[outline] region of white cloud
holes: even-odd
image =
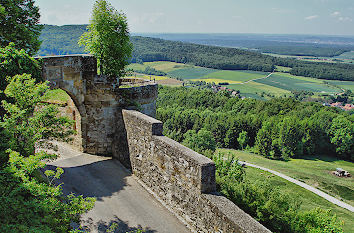
[[[332,17],[336,17],[342,14],[338,11],[336,11],[331,14]]]
[[[337,11],[334,12],[330,15],[335,18],[339,21],[344,22],[352,22],[353,20],[352,18],[344,16],[342,16],[341,12]]]
[[[308,16],[303,19],[307,20],[311,20],[315,19],[319,17],[318,15],[311,15],[313,16]]]
[[[348,17],[339,17],[338,20],[340,21],[347,22],[351,22],[354,20],[352,18]]]

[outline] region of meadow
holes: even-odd
[[[157,62],[146,62],[142,64],[131,64],[128,68],[139,70],[143,70],[148,66],[160,71],[166,72],[168,76],[175,78],[181,78],[187,81],[204,81],[208,83],[229,83],[228,88],[240,91],[241,95],[249,98],[264,99],[271,98],[268,96],[292,96],[291,91],[310,91],[315,93],[315,95],[340,93],[342,88],[354,91],[354,82],[348,81],[339,81],[323,80],[300,76],[296,76],[289,74],[290,68],[278,66],[276,68],[276,72],[266,79],[262,79],[270,73],[263,72],[239,70],[219,70],[208,68],[200,67],[188,64],[179,63],[164,61],[159,61]],[[169,81],[159,82],[164,85],[164,83]]]
[[[313,81],[308,78],[305,81],[305,77],[301,77],[293,76],[289,74],[277,73],[274,74],[269,77],[270,78],[257,80],[254,82],[256,82],[271,86],[290,91],[301,91],[301,90],[314,92],[329,93],[331,94],[340,92],[341,90],[337,88],[329,86],[325,84],[321,83],[320,84],[318,80]]]
[[[354,178],[341,178],[330,173],[338,167],[349,171],[352,175],[354,171],[353,163],[328,157],[324,160],[322,156],[321,159],[314,157],[308,157],[300,159],[290,159],[289,161],[271,160],[255,154],[243,151],[224,149],[218,149],[221,151],[234,154],[239,160],[244,161],[271,169],[277,171],[301,181],[315,187],[354,206]],[[330,209],[337,215],[339,219],[344,221],[344,232],[351,232],[354,227],[354,213],[335,205],[307,190],[275,175],[265,171],[247,166],[246,171],[246,176],[251,180],[268,180],[272,185],[276,186],[294,196],[302,203],[301,209],[307,210],[318,207],[325,209]]]

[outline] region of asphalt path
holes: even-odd
[[[47,164],[47,169],[54,169],[59,166],[65,170],[59,182],[63,182],[63,188],[64,194],[68,194],[72,192],[88,197],[95,197],[97,200],[93,209],[81,217],[81,225],[91,232],[104,232],[113,225],[118,225],[116,232],[134,232],[139,229],[143,229],[147,233],[155,232],[168,233],[178,232],[183,233],[190,232],[183,223],[182,223],[158,201],[142,187],[132,174],[116,160],[108,157],[97,156],[79,152],[67,145],[63,144],[59,144],[59,151],[61,155],[58,159]]]
[[[244,164],[251,167],[257,168],[262,170],[267,171],[282,178],[287,180],[304,188],[324,198],[334,204],[341,207],[346,209],[352,212],[354,212],[354,207],[344,202],[325,193],[320,190],[313,187],[295,179],[278,172],[273,170],[246,162],[240,161],[240,163]]]

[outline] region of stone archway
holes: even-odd
[[[77,107],[80,114],[82,143],[82,151],[93,154],[110,155],[120,157],[114,152],[124,144],[124,131],[121,130],[124,123],[121,114],[122,109],[137,109],[151,116],[155,115],[156,110],[157,84],[149,82],[137,85],[134,83],[131,88],[119,88],[118,79],[97,75],[97,61],[92,55],[66,55],[64,56],[55,56],[41,57],[43,62],[42,69],[42,75],[44,79],[49,81],[52,87],[61,89],[67,92]]]

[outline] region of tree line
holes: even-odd
[[[181,142],[191,137],[195,137],[202,128],[211,134],[216,147],[239,149],[247,147],[257,153],[270,158],[281,159],[295,158],[308,155],[325,156],[335,156],[342,159],[354,160],[354,116],[336,108],[328,107],[312,102],[302,102],[289,98],[277,98],[267,101],[248,99],[242,100],[231,96],[226,92],[215,93],[209,90],[200,90],[192,88],[180,88],[160,87],[157,105],[157,118],[164,122],[164,133],[175,140]],[[197,152],[202,152],[212,148],[202,148]],[[246,142],[242,144],[240,140],[241,134]]]
[[[278,58],[256,52],[232,48],[203,45],[165,40],[160,39],[136,36],[132,36],[131,39],[134,49],[131,62],[136,63],[158,61],[170,61],[184,63],[190,63],[194,65],[210,68],[230,70],[249,70],[269,72],[273,71],[276,65],[288,67],[292,68],[291,74],[330,80],[341,80],[354,81],[354,64],[325,63],[302,61],[290,58]],[[76,25],[60,26],[45,25],[40,38],[43,41],[38,55],[67,54],[84,53],[84,48],[78,47],[77,42],[80,37],[86,30],[86,25]]]

